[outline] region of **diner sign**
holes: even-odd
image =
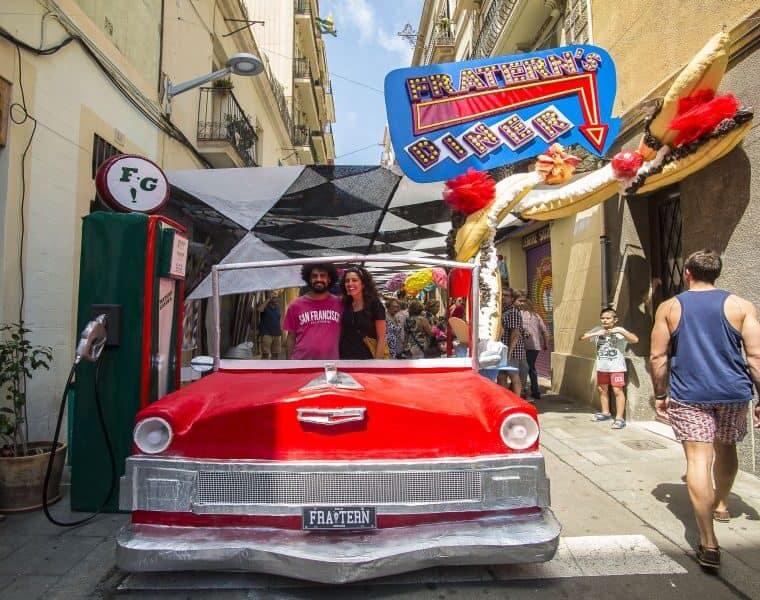
[[[406,175],[417,182],[443,181],[463,173],[470,167],[481,170],[508,164],[540,154],[556,141],[566,146],[577,143],[596,155],[602,156],[613,142],[620,126],[620,119],[611,118],[616,88],[615,65],[606,51],[596,46],[578,45],[513,56],[488,58],[399,69],[390,72],[385,78],[385,99],[390,134],[397,161]]]

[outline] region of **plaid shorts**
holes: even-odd
[[[727,444],[736,444],[744,438],[747,432],[747,422],[748,402],[705,404],[688,404],[670,398],[667,408],[668,417],[678,442],[691,441],[711,443],[717,441]]]

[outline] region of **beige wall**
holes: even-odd
[[[618,76],[618,89],[614,114],[622,114],[633,106],[661,81],[678,72],[723,25],[730,28],[758,7],[757,0],[705,0],[685,2],[681,0],[638,0],[625,3],[624,8],[618,0],[593,0],[591,4],[595,44],[607,49],[615,62]]]
[[[124,96],[76,41],[52,55],[38,56],[21,49],[21,63],[27,111],[39,123],[25,161],[26,191],[24,205],[24,319],[33,330],[32,342],[53,346],[53,369],[36,373],[29,385],[30,437],[44,440],[52,431],[59,401],[75,348],[81,218],[87,213],[95,192],[91,171],[94,133],[124,152],[134,152],[155,160],[165,170],[201,168],[202,164],[187,147],[165,134]],[[111,37],[81,9],[93,10],[85,0],[57,0],[51,5],[61,11],[57,19],[45,14],[42,4],[26,0],[2,0],[0,26],[31,46],[39,46],[41,29],[46,48],[74,33],[90,41],[116,78],[123,80],[144,110],[158,118],[165,109],[156,77],[146,77],[145,63],[159,64],[155,46],[123,52]],[[210,72],[215,54],[224,62],[229,55],[256,47],[252,39],[239,35],[214,40],[210,33],[227,31],[219,7],[237,10],[237,0],[216,0],[216,24],[212,2],[163,2],[167,10],[162,69],[176,83]],[[21,223],[21,155],[32,131],[32,120],[21,125],[9,124],[8,144],[0,150],[0,321],[18,321],[20,299],[19,254]],[[272,96],[267,76],[255,78],[234,78],[237,97],[254,124],[261,125],[259,160],[265,165],[276,165],[279,159],[292,153],[290,140]],[[197,133],[198,93],[195,89],[173,99],[171,120],[193,143]],[[12,83],[12,102],[21,102],[16,46],[0,39],[0,76]],[[156,27],[155,18],[135,9],[147,19],[144,27]],[[130,7],[142,3],[146,9],[153,1],[135,1]]]
[[[91,20],[113,43],[126,58],[141,74],[146,80],[158,83],[161,36],[162,0],[132,0],[128,3],[121,0],[74,0]]]
[[[53,346],[54,360],[51,371],[39,371],[29,383],[29,409],[30,437],[43,440],[53,429],[57,406],[74,351],[75,310],[78,281],[80,219],[88,210],[95,191],[90,174],[94,132],[113,143],[116,127],[125,134],[124,150],[133,149],[155,157],[159,143],[157,129],[145,120],[114,88],[75,42],[54,55],[37,57],[22,50],[22,71],[27,110],[39,122],[26,158],[26,191],[24,205],[24,319],[33,331],[32,342]],[[10,124],[8,145],[0,151],[0,208],[3,214],[2,275],[2,321],[17,321],[20,300],[19,261],[21,194],[21,154],[32,132],[32,121],[20,125]],[[12,101],[21,103],[16,48],[3,40],[0,44],[0,75],[14,83]],[[42,9],[36,18],[16,19],[0,16],[0,23],[19,38],[32,44],[38,44]],[[64,39],[65,33],[54,19],[46,19],[44,36],[48,42]],[[11,0],[10,12],[30,12],[29,2]],[[72,74],[76,74],[76,84],[72,86]]]
[[[267,58],[275,76],[283,86],[287,97],[293,97],[293,65],[292,60],[294,49],[294,2],[263,2],[259,0],[245,0],[251,19],[265,21],[264,25],[254,25],[253,29],[261,51]]]
[[[554,312],[554,351],[552,355],[552,386],[555,391],[581,399],[592,399],[595,393],[593,348],[589,343],[578,341],[578,337],[597,323],[601,306],[601,256],[599,239],[602,234],[602,208],[597,206],[570,217],[553,221],[551,229],[551,236]]]

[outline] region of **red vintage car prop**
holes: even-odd
[[[143,409],[136,418],[134,455],[128,459],[120,491],[120,508],[132,511],[132,520],[117,536],[117,563],[125,571],[225,570],[262,572],[328,583],[349,582],[433,566],[541,562],[554,557],[561,528],[550,509],[549,485],[538,443],[539,428],[535,408],[478,373],[477,357],[409,360],[337,361],[337,375],[321,361],[267,361],[221,360],[216,349],[215,372]],[[215,266],[215,304],[218,308],[218,270],[288,264],[295,261]],[[391,257],[331,257],[335,262],[390,261]],[[473,281],[477,282],[477,266],[425,259],[425,263],[474,269]],[[392,257],[393,262],[420,262],[419,258]],[[472,330],[477,332],[477,309],[474,305]]]

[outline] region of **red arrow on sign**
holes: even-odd
[[[594,73],[584,73],[553,81],[543,81],[524,83],[518,86],[469,93],[465,95],[424,101],[412,106],[414,135],[418,135],[489,116],[501,114],[512,110],[571,95],[578,95],[585,123],[577,127],[598,151],[602,151],[608,130],[608,125],[600,122],[598,98]]]

